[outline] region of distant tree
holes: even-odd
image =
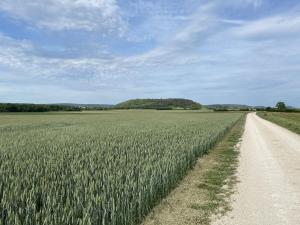
[[[280,101],[280,103],[279,101],[276,105],[277,110],[280,111],[285,111],[287,108],[285,103]]]

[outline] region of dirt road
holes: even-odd
[[[240,165],[238,171],[238,175],[240,182],[237,186],[237,192],[233,197],[233,204],[232,202],[233,211],[226,216],[214,221],[213,225],[300,225],[300,136],[272,123],[260,118],[253,113],[248,115],[243,140],[241,147]]]

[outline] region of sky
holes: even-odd
[[[0,0],[0,102],[55,103],[61,102],[114,104],[131,98],[188,98],[204,104],[227,103],[273,106],[279,100],[284,101],[289,105],[300,106],[300,2],[295,0],[133,0]]]

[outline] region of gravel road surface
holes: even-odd
[[[241,147],[240,163],[237,175],[240,181],[237,186],[237,193],[232,196],[233,203],[232,204],[233,210],[225,216],[215,220],[212,224],[215,225],[300,225],[300,136],[286,129],[258,117],[254,112],[247,116],[246,126]]]

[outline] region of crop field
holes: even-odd
[[[290,112],[286,113],[282,112],[259,112],[258,115],[263,118],[275,123],[288,129],[296,133],[300,134],[300,113],[292,113]]]
[[[239,113],[202,113],[190,111],[111,111],[95,113],[62,113],[0,114],[0,225],[131,225],[139,224],[147,213],[164,197],[172,190],[194,164],[197,158],[206,153],[243,114]]]

